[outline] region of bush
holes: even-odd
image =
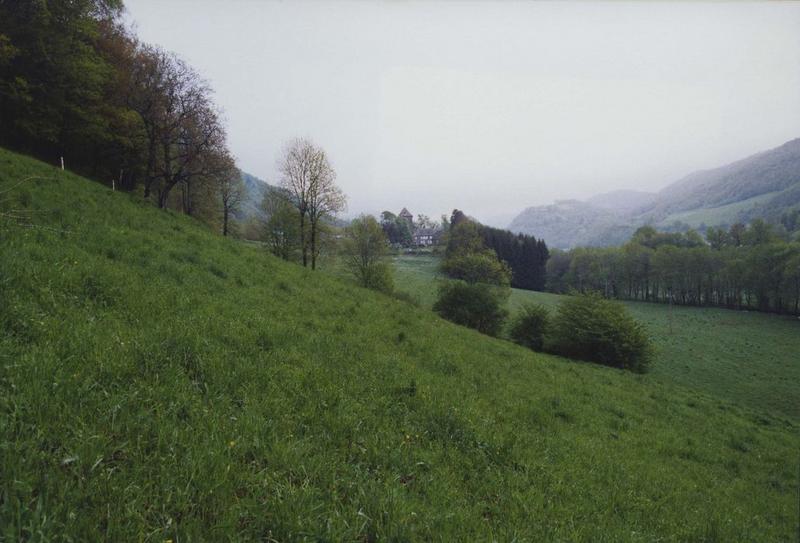
[[[388,294],[392,294],[394,287],[394,282],[392,273],[392,269],[386,262],[375,262],[369,267],[362,270],[361,278],[362,286]]]
[[[362,286],[386,293],[391,293],[393,289],[392,269],[386,262],[385,257],[388,251],[387,239],[381,226],[373,216],[363,215],[351,221],[350,226],[346,229],[343,247],[344,265],[354,276]]]
[[[521,310],[512,320],[510,331],[510,337],[516,343],[529,348],[535,351],[542,351],[543,349],[545,331],[548,323],[549,313],[545,307],[537,304],[527,304]]]
[[[439,289],[439,297],[433,308],[442,317],[455,323],[475,329],[485,334],[497,336],[508,313],[501,306],[508,294],[508,289],[477,283],[472,284],[459,281],[443,282]]]
[[[574,295],[561,304],[551,326],[549,337],[553,351],[564,356],[591,361],[606,365],[639,372],[645,372],[652,358],[652,346],[644,328],[632,318],[621,304],[604,299],[597,294]]]
[[[441,271],[450,278],[465,281],[469,283],[484,283],[505,286],[510,284],[511,273],[506,264],[498,260],[496,254],[490,250],[484,250],[477,252],[462,252],[446,258],[441,265]]]

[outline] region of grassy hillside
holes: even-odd
[[[648,378],[683,385],[741,405],[800,421],[800,363],[797,349],[800,336],[800,319],[761,313],[710,308],[676,307],[640,302],[624,302],[634,317],[645,324],[656,345],[656,358]],[[411,293],[427,308],[435,302],[438,259],[434,257],[401,256],[395,259],[397,289]],[[513,288],[508,307],[513,315],[525,302],[534,302],[555,309],[564,296]]]
[[[701,226],[729,226],[737,222],[746,223],[758,218],[777,223],[782,215],[800,206],[800,139],[794,139],[782,145],[721,167],[694,172],[671,184],[652,196],[632,191],[619,191],[598,195],[584,202],[570,201],[524,209],[511,223],[508,229],[544,239],[550,247],[567,248],[582,246],[609,246],[620,245],[629,239],[638,226],[652,224],[659,228],[671,228],[677,220],[695,229]]]
[[[390,541],[426,540],[571,541],[781,541],[794,537],[797,524],[797,425],[683,388],[623,372],[540,355],[444,322],[431,313],[275,259],[254,248],[216,237],[185,217],[158,211],[123,194],[0,150],[1,209],[26,209],[34,228],[2,220],[0,230],[0,539],[13,540],[265,540]],[[37,176],[16,189],[8,188],[27,176]]]
[[[764,151],[738,161],[716,168],[694,172],[661,190],[646,217],[658,219],[668,214],[695,209],[718,207],[746,200],[763,194],[783,191],[797,185],[800,181],[798,174],[800,167],[800,138],[785,143],[778,147]]]
[[[670,214],[656,225],[657,228],[667,228],[678,222],[686,224],[692,228],[698,228],[704,225],[729,225],[739,222],[745,222],[742,216],[745,211],[755,209],[773,199],[781,192],[771,192],[737,202],[717,207],[701,208]]]

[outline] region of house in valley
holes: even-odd
[[[436,228],[416,228],[412,235],[413,244],[417,246],[423,246],[425,247],[435,245],[439,240],[441,234],[441,230]]]
[[[413,214],[408,209],[404,207],[396,217],[407,224],[411,233],[411,245],[418,247],[429,247],[438,244],[441,238],[442,233],[441,228],[434,226],[428,226],[431,221],[426,221],[419,223],[415,223]]]

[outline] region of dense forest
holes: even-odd
[[[480,224],[470,219],[461,210],[454,210],[449,221],[449,233],[446,251],[448,257],[462,249],[465,244],[469,244],[469,238],[464,235],[459,235],[457,228],[462,225],[473,225],[482,241],[483,246],[490,251],[509,268],[511,274],[510,279],[510,287],[532,290],[544,290],[546,282],[546,263],[549,257],[549,251],[545,242],[530,235],[515,234],[507,230],[498,229]]]
[[[597,291],[608,297],[685,305],[710,306],[800,314],[800,242],[788,240],[772,225],[757,219],[749,225],[736,224],[728,229],[708,228],[705,240],[698,232],[674,233],[658,232],[650,226],[640,227],[625,246],[604,248],[578,248],[568,251],[553,251],[547,264],[547,287],[551,292],[562,293],[574,290],[582,292]],[[786,220],[797,220],[795,214]]]
[[[194,69],[174,54],[139,41],[122,23],[123,3],[119,0],[76,0],[69,2],[0,2],[0,125],[0,146],[31,154],[51,164],[65,164],[67,168],[120,190],[139,190],[158,207],[172,207],[228,231],[228,217],[241,198],[241,179],[227,146],[225,130],[210,87]]]

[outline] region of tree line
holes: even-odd
[[[446,258],[461,250],[469,237],[464,235],[465,229],[474,229],[485,247],[493,252],[496,258],[504,263],[510,269],[510,287],[532,290],[544,290],[546,285],[546,264],[550,253],[544,240],[538,240],[533,236],[521,234],[515,234],[509,231],[482,225],[470,219],[461,211],[456,209],[452,213],[449,224],[449,232],[446,254]],[[473,225],[464,227],[465,223]]]
[[[177,209],[219,227],[223,234],[229,234],[231,214],[242,200],[241,178],[227,145],[225,128],[208,83],[188,64],[173,53],[142,42],[122,23],[123,3],[119,0],[75,0],[68,2],[22,2],[0,2],[0,125],[0,144],[57,165],[63,159],[70,170],[123,190],[139,190],[158,207]]]
[[[749,225],[736,224],[727,229],[708,228],[705,240],[698,232],[672,233],[658,232],[650,226],[640,227],[623,247],[599,248],[578,248],[567,251],[553,251],[547,265],[547,289],[555,293],[596,291],[610,298],[701,306],[713,306],[785,313],[800,314],[800,242],[787,239],[772,225],[757,219]]]

